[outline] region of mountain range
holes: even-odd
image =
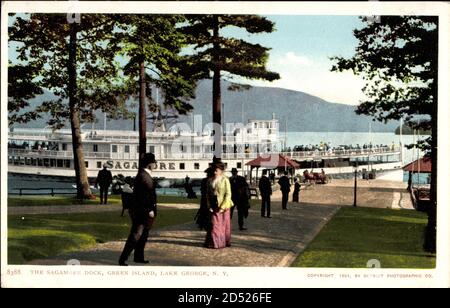
[[[264,120],[275,118],[280,121],[280,131],[285,131],[286,123],[288,131],[293,132],[368,132],[370,124],[372,132],[394,132],[398,125],[397,121],[385,124],[378,122],[373,122],[371,117],[355,114],[355,106],[328,102],[320,98],[303,92],[271,87],[260,87],[252,86],[249,90],[239,91],[232,91],[228,89],[230,83],[222,80],[222,98],[224,123],[241,123],[243,118],[245,124],[249,119]],[[193,114],[197,116],[201,114],[203,126],[212,120],[212,80],[203,80],[198,83],[196,91],[196,98],[190,101],[194,108]],[[106,124],[107,129],[114,129],[133,130],[133,120],[108,120]],[[14,127],[43,128],[47,119],[43,118],[26,124],[15,124]],[[46,92],[42,95],[30,100],[31,107],[38,105],[39,103],[52,97],[52,93]],[[96,115],[98,119],[95,128],[100,129],[104,128],[103,114],[97,110]],[[192,124],[192,115],[179,116],[177,122]]]

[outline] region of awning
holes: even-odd
[[[280,154],[270,154],[262,156],[259,156],[255,159],[245,164],[252,167],[260,167],[270,169],[280,168],[284,168],[284,167],[297,169],[301,166],[296,162],[289,158]]]
[[[424,157],[420,159],[410,163],[404,166],[402,170],[415,173],[431,173],[432,166],[432,162],[431,157]]]

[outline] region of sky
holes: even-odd
[[[319,97],[329,102],[356,105],[365,98],[362,92],[364,83],[361,77],[356,76],[351,72],[329,72],[333,64],[329,57],[337,56],[352,57],[358,42],[353,35],[353,29],[362,27],[362,23],[357,16],[319,16],[297,15],[275,15],[266,17],[275,23],[275,31],[271,33],[257,34],[249,34],[243,30],[232,27],[223,29],[221,35],[239,37],[252,43],[257,43],[263,46],[270,48],[267,69],[279,73],[281,78],[273,82],[242,80],[242,82],[257,86],[276,87],[300,91]],[[10,58],[16,54],[10,51]]]
[[[357,16],[309,16],[279,15],[277,16],[265,16],[270,20],[274,22],[276,31],[269,34],[248,34],[244,31],[235,29],[224,30],[223,35],[238,35],[253,43],[258,43],[263,46],[271,48],[267,68],[280,74],[280,79],[274,82],[254,81],[245,81],[250,84],[262,86],[277,87],[300,91],[322,98],[330,102],[356,105],[365,98],[362,90],[364,83],[361,77],[356,76],[351,72],[330,72],[333,63],[329,58],[335,56],[342,56],[348,58],[353,55],[358,42],[353,35],[353,30],[362,27],[362,23]]]

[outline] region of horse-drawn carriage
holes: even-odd
[[[325,184],[329,183],[331,181],[331,177],[330,177],[323,172],[322,173],[316,172],[305,170],[303,173],[303,183]]]

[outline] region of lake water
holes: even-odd
[[[297,145],[317,145],[322,142],[327,143],[331,143],[332,147],[343,145],[362,145],[371,143],[374,145],[384,144],[382,145],[400,145],[400,136],[390,133],[358,133],[314,132],[289,132],[287,135],[287,145],[292,148]],[[8,193],[12,193],[14,188],[58,188],[60,192],[74,192],[73,181],[60,178],[45,178],[34,176],[16,176],[8,175]],[[414,149],[410,150],[404,149],[404,164],[408,163],[424,155],[425,154]],[[184,195],[184,189],[174,188],[162,188],[158,189],[158,194],[173,195]],[[414,136],[406,135],[402,136],[404,146],[414,142]],[[414,182],[428,183],[428,176],[424,174],[414,178]],[[426,139],[428,136],[419,136],[419,139]],[[405,174],[404,181],[407,182],[407,174]],[[285,137],[285,133],[281,133],[281,137]],[[199,193],[197,186],[195,191]],[[97,192],[94,188],[93,192]]]
[[[8,174],[8,194],[12,193],[17,194],[19,193],[18,188],[30,189],[28,190],[23,190],[23,194],[31,194],[40,193],[49,195],[51,192],[50,188],[55,188],[55,194],[72,194],[76,193],[76,188],[73,180],[67,178],[53,177],[14,175]],[[160,195],[181,196],[185,196],[185,190],[182,188],[165,187],[163,188],[157,188],[157,193]],[[93,186],[91,186],[91,190],[94,194],[98,194],[100,192]],[[194,191],[200,196],[200,187],[193,187]]]

